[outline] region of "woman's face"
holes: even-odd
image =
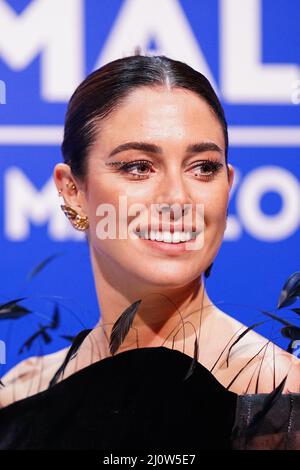
[[[99,131],[88,155],[88,169],[84,197],[84,209],[89,219],[89,241],[95,257],[106,274],[117,275],[125,279],[161,287],[180,287],[196,279],[214,259],[219,249],[225,229],[229,192],[233,179],[233,168],[229,164],[227,173],[225,162],[225,144],[221,125],[208,105],[195,94],[187,90],[143,87],[131,93],[114,112],[99,124]],[[162,251],[160,242],[151,242],[130,236],[132,227],[140,229],[163,220],[158,210],[153,210],[153,204],[177,205],[183,209],[185,203],[192,215],[192,224],[196,222],[196,204],[203,208],[203,247],[197,250],[178,250],[178,246],[168,244],[168,249]],[[116,210],[116,237],[103,239],[99,235],[99,222],[104,219],[108,220],[108,213],[98,211],[101,204],[107,204]],[[136,203],[142,204],[140,212],[128,214],[118,206],[126,200],[127,212]],[[139,160],[147,161],[127,168],[127,172],[120,168],[120,162],[135,162]],[[118,231],[121,224],[129,229],[127,236],[120,238]],[[174,219],[171,212],[171,225],[178,226],[183,220],[178,218],[179,211]],[[195,144],[214,143],[216,150],[211,146],[206,150]],[[202,165],[209,158],[218,162],[213,168],[210,163]],[[136,146],[118,147],[132,142],[141,144]]]

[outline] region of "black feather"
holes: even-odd
[[[285,325],[286,326],[292,326],[291,323],[284,319],[276,315],[264,310],[261,310],[263,314],[268,316],[273,319]]]
[[[18,301],[19,302],[27,298],[25,297],[21,298],[20,298],[12,300],[1,305],[0,306],[0,320],[11,319],[17,319],[22,317],[27,314],[32,313],[31,310],[30,310],[25,307],[18,305]]]
[[[62,255],[64,253],[57,253],[47,257],[43,260],[37,265],[27,274],[26,279],[28,281],[29,281],[38,273],[50,262],[54,259]]]
[[[271,393],[267,395],[263,405],[262,409],[255,414],[251,421],[247,430],[247,437],[249,438],[253,436],[257,431],[257,429],[262,420],[266,415],[274,404],[282,394],[283,389],[287,378],[287,374],[280,383]]]
[[[75,357],[80,346],[85,338],[92,330],[90,329],[85,329],[80,332],[75,338],[63,362],[49,383],[48,388],[50,388],[55,385],[58,379],[64,372],[67,365],[69,361]]]
[[[286,326],[281,329],[281,333],[283,336],[292,340],[299,340],[300,338],[300,328],[296,326],[290,325],[291,326]]]
[[[258,357],[261,352],[266,346],[269,342],[269,340],[259,351],[250,358],[247,362],[239,371],[233,378],[227,386],[226,388],[229,390],[232,385],[237,379],[240,375],[248,366],[256,357]]]
[[[41,329],[41,336],[46,344],[50,343],[52,340],[51,336],[44,330],[46,329]]]
[[[192,361],[190,366],[183,380],[184,381],[188,379],[192,374],[198,361],[198,356],[199,346],[197,337],[196,336],[194,343],[194,353]]]
[[[28,351],[30,349],[35,339],[37,339],[41,334],[41,330],[39,330],[36,332],[27,339],[19,349],[18,353],[20,354],[24,351],[25,347]]]
[[[278,302],[277,309],[279,309],[290,305],[294,303],[300,295],[300,272],[296,272],[289,276],[289,277],[285,283],[280,294],[279,300]]]
[[[53,316],[51,322],[49,326],[49,328],[53,329],[57,329],[59,326],[60,320],[59,322],[60,318],[59,308],[57,304],[56,304],[54,308]]]
[[[23,352],[25,347],[28,351],[32,345],[32,344],[39,336],[43,339],[46,344],[49,344],[52,340],[51,336],[47,333],[47,329],[57,329],[59,326],[59,309],[58,305],[55,305],[55,306],[51,322],[47,325],[43,325],[39,324],[39,330],[36,332],[25,341],[19,350],[19,355]]]
[[[232,348],[245,336],[248,332],[253,330],[256,327],[265,323],[265,321],[263,321],[254,324],[250,326],[240,334],[230,347],[228,351],[226,360],[227,368],[229,365],[229,358]]]
[[[111,353],[113,356],[123,342],[133,322],[134,317],[142,300],[140,299],[129,306],[120,316],[116,321],[113,326],[110,337],[110,343],[109,347]]]

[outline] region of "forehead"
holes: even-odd
[[[109,116],[102,121],[100,125],[101,130],[98,134],[95,143],[101,144],[102,151],[107,151],[114,146],[132,140],[143,140],[157,143],[163,146],[173,146],[177,148],[181,145],[186,145],[195,141],[212,141],[224,149],[224,137],[221,125],[213,111],[206,102],[195,93],[181,88],[174,88],[170,90],[162,87],[141,87],[130,93]]]

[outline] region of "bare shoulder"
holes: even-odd
[[[293,392],[299,394],[300,386],[300,360],[295,356],[289,353],[275,344],[267,338],[252,330],[247,331],[248,327],[234,318],[223,312],[219,311],[220,318],[228,330],[233,332],[232,333],[227,350],[219,364],[219,367],[216,373],[216,377],[231,390],[238,394],[247,393],[269,393],[286,377],[283,393]]]
[[[63,361],[69,348],[68,347],[44,356],[35,356],[27,358],[16,365],[5,374],[1,379],[1,380],[4,385],[0,390],[0,406],[3,407],[8,405],[14,402],[30,396],[46,389],[51,379]]]

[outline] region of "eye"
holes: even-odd
[[[146,160],[137,160],[139,161],[127,162],[115,162],[120,164],[118,171],[126,173],[132,176],[136,179],[141,179],[144,177],[148,177],[149,175],[149,171],[151,168],[152,164],[150,161]]]
[[[202,160],[198,162],[198,165],[193,165],[192,170],[196,168],[199,171],[201,171],[199,175],[195,175],[201,177],[202,179],[207,180],[213,179],[214,176],[222,169],[223,165],[222,163],[216,160],[211,160],[207,159],[209,160]]]

